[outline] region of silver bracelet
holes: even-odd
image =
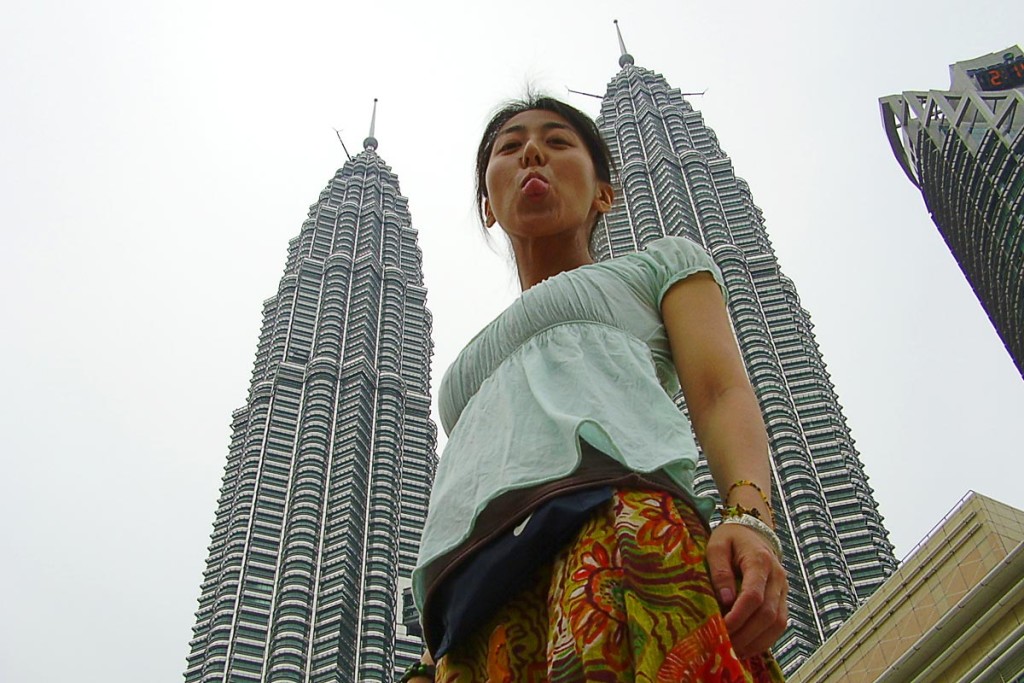
[[[747,527],[759,534],[769,545],[777,557],[781,562],[783,556],[782,547],[779,538],[773,530],[765,523],[752,515],[746,514],[722,518],[721,524],[736,524]]]

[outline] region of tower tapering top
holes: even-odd
[[[624,67],[628,65],[634,65],[634,58],[627,52],[618,23],[618,19],[612,21],[615,25],[619,44],[621,53],[620,57],[618,61],[620,67]]]
[[[374,98],[373,110],[368,137],[363,140],[364,149],[375,151],[378,145],[378,140],[374,137],[375,131],[375,124],[377,105],[377,98]]]

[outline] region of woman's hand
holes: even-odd
[[[788,585],[785,573],[778,559],[768,544],[757,532],[737,524],[721,524],[712,531],[706,550],[711,581],[722,606],[725,623],[737,656],[745,658],[761,654],[769,649],[786,628],[788,617],[787,593]]]

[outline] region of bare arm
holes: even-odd
[[[662,300],[662,313],[679,379],[699,441],[723,500],[732,484],[743,479],[753,482],[767,495],[771,495],[767,437],[760,410],[743,365],[720,290],[709,273],[697,273],[674,285]],[[738,655],[747,657],[766,650],[784,630],[787,618],[785,573],[766,542],[757,533],[737,525],[722,525],[716,528],[708,542],[707,555],[711,578],[726,614],[725,620]],[[733,489],[726,503],[759,510],[763,520],[770,520],[770,510],[754,487],[740,486]],[[736,596],[737,585],[741,580],[741,588]]]
[[[717,486],[724,497],[730,484],[742,479],[753,481],[767,494],[770,490],[767,438],[759,406],[746,374],[718,285],[709,273],[698,273],[677,284],[663,297],[662,311],[682,389],[694,426]],[[768,511],[757,492],[751,486],[734,490],[731,502],[761,510],[763,519],[768,519]]]

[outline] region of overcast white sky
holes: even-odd
[[[565,96],[565,86],[600,94],[619,67],[612,18],[618,18],[637,64],[663,73],[675,88],[708,93],[694,100],[763,210],[781,265],[795,282],[807,309],[898,555],[903,556],[970,488],[1022,508],[1024,384],[886,144],[876,98],[904,90],[948,87],[947,65],[1019,43],[1024,7],[1005,0],[974,10],[962,2],[636,2],[398,3],[297,2],[286,9],[284,3],[6,0],[0,9],[0,293],[4,323],[0,337],[0,587],[0,679],[7,681],[175,681],[181,678],[228,439],[230,412],[244,403],[264,300],[276,291],[287,247],[320,191],[345,158],[331,127],[341,128],[350,150],[360,149],[374,96],[379,98],[378,152],[397,171],[420,235],[435,331],[434,383],[463,343],[515,296],[513,275],[484,242],[472,214],[472,162],[477,137],[492,106],[531,83]],[[570,99],[596,115],[598,100]]]

